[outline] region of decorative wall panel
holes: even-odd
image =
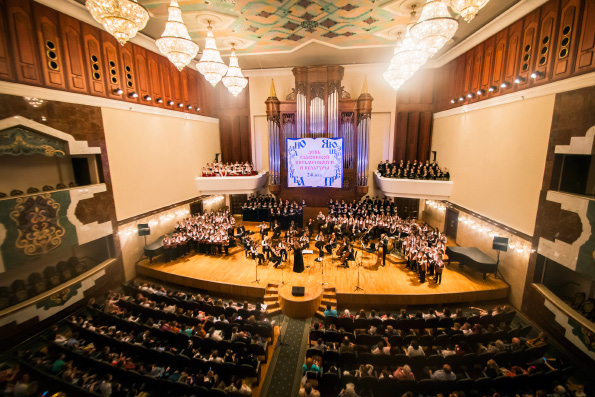
[[[9,59],[11,52],[9,45],[8,31],[6,27],[6,17],[7,13],[6,6],[4,0],[0,0],[0,79],[9,80],[14,80],[13,68]]]
[[[580,16],[583,2],[580,0],[565,0],[562,4],[560,12],[560,19],[557,37],[558,37],[555,54],[552,54],[554,58],[554,63],[552,80],[556,80],[569,77],[573,71],[574,63],[576,59],[576,53],[578,46],[579,30],[581,25]]]
[[[110,69],[107,64],[102,61],[103,59],[100,35],[100,31],[86,24],[82,23],[83,51],[83,56],[85,63],[86,74],[89,84],[89,93],[93,95],[102,96],[107,96],[106,85],[106,81],[110,79]]]
[[[39,57],[45,87],[61,89],[66,89],[66,84],[64,74],[62,49],[58,31],[58,14],[55,10],[42,6],[38,3],[33,3],[33,8],[37,38],[37,45],[39,52]]]
[[[541,10],[538,8],[524,18],[523,32],[521,42],[519,69],[518,75],[523,79],[517,84],[517,89],[522,89],[527,88],[532,85],[532,80],[531,75],[534,71],[537,60],[539,48],[538,43],[538,39],[540,12]]]
[[[583,73],[591,71],[595,69],[595,61],[594,57],[595,45],[595,0],[586,0],[584,3],[583,16],[581,24],[581,33],[578,46],[577,62],[575,68],[577,72]]]
[[[64,68],[64,73],[67,80],[67,89],[71,91],[83,93],[88,93],[87,74],[85,70],[85,64],[83,52],[81,26],[79,21],[64,14],[59,14],[59,22],[61,30],[61,36],[63,47],[62,53],[64,57],[62,64]]]
[[[25,84],[38,85],[42,85],[41,69],[37,54],[35,32],[32,21],[31,12],[31,5],[29,1],[11,0],[6,0],[6,4],[8,27],[11,40],[11,48],[13,52],[13,61],[15,65],[16,78],[18,82]]]
[[[129,102],[138,103],[139,101],[139,94],[137,84],[136,70],[133,49],[134,47],[132,43],[128,42],[125,46],[118,45],[120,63],[122,75],[121,79],[122,86],[120,87],[124,92],[124,99]]]
[[[102,31],[101,30],[102,53],[104,60],[104,67],[107,72],[107,96],[116,99],[123,99],[125,94],[125,82],[122,76],[122,72],[121,63],[118,54],[118,48],[120,45],[115,38],[106,32]],[[118,94],[116,90],[122,90],[122,94]]]
[[[135,67],[137,80],[138,92],[139,98],[138,96],[139,103],[144,104],[152,104],[156,98],[151,97],[151,78],[150,74],[148,70],[147,51],[143,48],[139,46],[134,46]],[[145,95],[152,98],[149,100],[145,99]]]
[[[508,32],[508,40],[504,70],[503,81],[504,81],[510,84],[508,88],[503,88],[501,91],[502,94],[506,94],[515,90],[516,86],[515,80],[518,76],[520,60],[521,46],[521,38],[523,27],[523,20],[520,20],[510,26]]]

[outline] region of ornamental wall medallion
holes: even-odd
[[[67,146],[66,142],[52,137],[18,128],[11,128],[0,133],[0,155],[14,155],[12,156],[26,155],[41,154],[48,157],[62,157],[66,156]]]
[[[10,214],[11,219],[15,222],[18,233],[15,243],[16,247],[23,250],[24,254],[32,256],[44,254],[53,250],[61,245],[65,230],[60,224],[60,204],[54,200],[50,194],[44,194],[19,198],[16,199],[14,208]]]

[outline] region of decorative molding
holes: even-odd
[[[454,47],[436,59],[430,61],[422,68],[439,68],[470,50],[490,37],[504,29],[531,12],[544,4],[550,0],[522,0],[510,8],[487,24]]]
[[[140,113],[151,114],[212,123],[219,123],[219,120],[215,118],[185,113],[156,107],[137,104],[116,100],[75,93],[68,92],[15,83],[0,81],[0,94],[33,97],[41,99],[99,107],[134,111]],[[42,124],[36,123],[41,126],[48,128]]]
[[[485,100],[475,103],[436,113],[432,116],[437,119],[484,109],[525,100],[574,90],[595,85],[595,72],[590,73],[558,81],[540,86]]]
[[[23,126],[42,133],[56,138],[63,141],[67,142],[69,150],[69,155],[92,154],[100,154],[102,150],[98,147],[89,147],[87,141],[76,141],[73,136],[53,128],[41,123],[36,122],[27,118],[20,116],[14,116],[1,120],[0,121],[0,130],[4,130],[12,127]],[[0,86],[3,84],[13,84],[0,82]]]

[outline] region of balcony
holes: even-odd
[[[413,198],[439,200],[448,200],[451,194],[454,185],[452,181],[423,180],[409,179],[398,179],[381,177],[377,170],[375,172],[375,180],[378,187],[386,196],[391,197]]]
[[[266,183],[268,174],[266,171],[261,171],[259,174],[251,176],[239,176],[217,177],[196,177],[197,187],[201,195],[230,194],[251,194],[256,192],[264,187]]]

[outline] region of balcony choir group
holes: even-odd
[[[405,163],[402,159],[399,164],[395,161],[391,162],[387,160],[383,163],[381,161],[378,165],[378,171],[382,177],[391,178],[429,180],[449,180],[450,174],[445,166],[442,170],[434,160],[430,163],[427,159],[425,163],[414,160],[412,164],[409,160]]]
[[[304,199],[300,204],[295,201],[291,202],[288,200],[283,201],[281,198],[277,202],[272,195],[268,194],[264,195],[251,196],[243,206],[242,210],[253,210],[264,209],[268,210],[269,218],[279,216],[289,216],[302,213],[303,209],[306,205],[306,201]]]
[[[222,254],[223,250],[227,256],[230,241],[232,246],[235,244],[233,238],[233,231],[235,224],[235,220],[229,211],[220,211],[214,212],[212,210],[201,215],[194,215],[177,222],[171,235],[165,235],[162,244],[164,249],[165,259],[168,262],[183,256],[193,251],[204,254]]]
[[[246,162],[242,164],[238,162],[234,164],[230,163],[226,163],[212,162],[214,163],[209,163],[204,167],[202,169],[201,173],[202,177],[216,177],[239,176],[245,176],[256,175],[257,172],[253,164]]]

